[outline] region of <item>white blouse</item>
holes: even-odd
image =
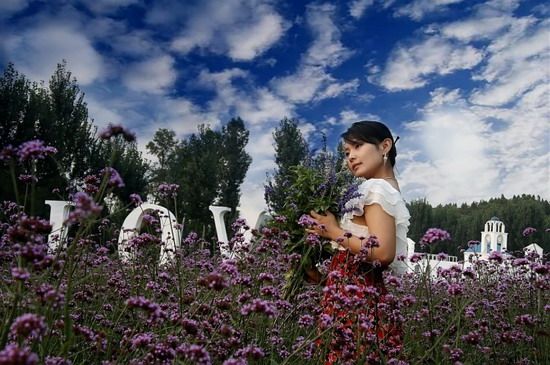
[[[408,250],[407,237],[410,215],[400,192],[387,181],[383,179],[377,179],[373,178],[364,181],[358,188],[359,196],[350,200],[345,204],[345,208],[348,212],[343,215],[340,220],[340,227],[344,230],[358,237],[369,237],[369,231],[367,226],[354,223],[352,220],[354,216],[362,216],[364,213],[364,206],[374,204],[379,204],[386,213],[394,217],[396,226],[396,258],[401,255],[407,257]],[[406,272],[406,264],[402,261],[395,259],[389,266],[394,273],[399,274]],[[335,243],[338,249],[346,249]]]

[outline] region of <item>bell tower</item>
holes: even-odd
[[[498,217],[493,217],[485,223],[484,229],[481,233],[481,241],[480,254],[488,254],[492,252],[492,251],[503,252],[507,251],[507,239],[508,233],[505,232],[505,225]]]

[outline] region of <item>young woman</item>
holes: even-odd
[[[371,121],[362,121],[353,124],[342,136],[348,167],[354,175],[365,179],[358,188],[358,197],[346,202],[346,212],[339,222],[331,212],[310,212],[317,225],[307,231],[332,240],[337,246],[336,254],[332,258],[322,304],[324,318],[331,321],[332,337],[328,342],[327,364],[344,363],[371,363],[386,362],[401,351],[402,341],[400,328],[393,312],[393,296],[389,295],[384,285],[382,273],[386,268],[401,274],[405,268],[404,263],[395,257],[407,255],[407,233],[410,215],[402,198],[394,172],[396,153],[395,142],[388,128],[382,123]],[[312,270],[308,276],[319,280],[319,274]]]

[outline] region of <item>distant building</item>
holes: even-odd
[[[472,261],[480,259],[487,260],[492,252],[499,252],[505,257],[510,255],[507,252],[508,234],[505,230],[505,224],[497,217],[493,217],[485,223],[479,243],[475,244],[464,251],[464,261],[458,261],[456,256],[449,256],[444,258],[435,254],[415,253],[415,242],[408,238],[408,256],[406,261],[409,272],[420,271],[425,269],[428,264],[432,270],[432,276],[437,275],[437,268],[448,269],[457,264],[463,268],[471,267]],[[524,248],[524,253],[534,252],[541,257],[543,256],[543,249],[534,242]],[[411,262],[411,258],[420,255],[422,255],[422,259],[416,262]]]
[[[506,253],[507,249],[507,243],[508,233],[505,232],[505,224],[497,217],[493,217],[485,223],[484,229],[481,233],[481,238],[478,244],[468,248],[464,253],[464,259],[465,267],[469,266],[471,260],[471,256],[475,256],[478,259],[488,259],[489,255],[494,251],[502,253]]]

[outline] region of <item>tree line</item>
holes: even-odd
[[[146,145],[147,151],[157,159],[153,163],[145,159],[134,142],[118,138],[107,140],[100,138],[97,128],[89,117],[84,95],[65,63],[60,63],[47,84],[31,82],[11,64],[7,65],[0,80],[0,150],[11,144],[15,147],[28,140],[39,139],[58,149],[55,159],[40,160],[33,168],[40,181],[33,193],[37,203],[36,213],[47,217],[48,209],[42,203],[47,199],[63,199],[83,185],[86,177],[108,165],[113,166],[123,178],[125,186],[115,190],[113,199],[121,211],[120,220],[130,208],[130,194],[135,193],[162,203],[174,211],[183,223],[184,233],[194,231],[206,238],[212,238],[215,232],[209,206],[213,204],[228,206],[233,210],[226,215],[227,227],[237,216],[242,184],[252,160],[245,148],[249,140],[249,133],[242,118],[235,117],[216,131],[206,124],[199,126],[197,132],[178,140],[173,130],[160,128]],[[537,242],[547,251],[550,247],[550,233],[545,232],[546,227],[550,227],[550,204],[537,196],[521,195],[509,199],[502,197],[483,202],[462,205],[452,204],[433,207],[424,199],[407,203],[412,217],[408,236],[417,242],[429,227],[438,227],[448,230],[452,236],[452,241],[442,243],[431,249],[459,256],[469,240],[479,240],[485,222],[493,216],[499,217],[507,226],[509,251],[518,251],[529,242]],[[340,144],[335,152],[327,147],[326,138],[315,142],[323,146],[315,151],[307,142],[294,119],[283,118],[273,132],[276,168],[267,175],[265,183],[266,204],[274,215],[283,208],[286,188],[292,183],[291,167],[304,163],[324,169],[329,163],[341,166],[344,158]],[[0,160],[0,201],[14,200],[11,177],[11,166]],[[180,187],[174,197],[163,196],[158,189],[162,184],[176,184]],[[528,225],[537,228],[537,232],[527,239],[520,234]],[[19,166],[16,175],[25,174],[30,166]]]

